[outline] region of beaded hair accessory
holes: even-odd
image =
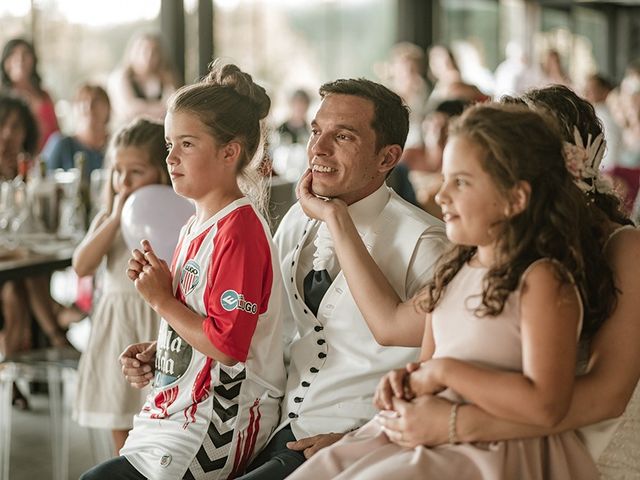
[[[566,167],[573,177],[576,184],[584,193],[603,193],[611,191],[611,184],[599,174],[599,168],[605,152],[606,142],[602,133],[596,136],[594,140],[589,133],[585,146],[577,127],[574,126],[573,130],[574,136],[574,142],[563,142],[563,154],[565,159]]]

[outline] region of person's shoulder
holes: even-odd
[[[520,280],[521,294],[530,293],[532,290],[536,292],[543,291],[551,292],[560,290],[564,286],[574,286],[574,281],[568,270],[559,262],[550,258],[541,258],[531,263],[525,270],[521,276]]]
[[[297,202],[291,206],[280,222],[274,236],[274,241],[280,248],[282,244],[294,238],[299,238],[301,231],[309,219],[304,212],[298,202]]]
[[[255,242],[255,235],[264,236],[265,232],[264,226],[258,214],[250,203],[239,206],[231,211],[217,222],[217,226],[219,234],[223,234],[227,237],[237,239],[250,239]]]
[[[430,214],[421,208],[414,205],[400,197],[396,192],[392,192],[388,205],[398,211],[398,213],[402,215],[404,221],[412,221],[424,224],[425,228],[444,231],[444,222]]]
[[[640,264],[640,228],[626,227],[618,230],[610,237],[606,247],[605,253],[610,262],[614,265],[624,265],[625,263]]]

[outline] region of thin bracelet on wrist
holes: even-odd
[[[448,439],[450,444],[456,444],[460,443],[457,436],[456,431],[457,415],[459,404],[454,402],[451,407],[448,426]]]

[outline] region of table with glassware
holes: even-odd
[[[77,242],[70,238],[61,238],[54,234],[42,233],[40,234],[26,234],[22,236],[14,236],[9,240],[5,234],[0,234],[0,283],[7,281],[48,273],[70,267],[73,250]]]
[[[74,248],[82,237],[86,229],[88,212],[87,201],[82,196],[80,173],[76,168],[68,171],[56,171],[48,175],[33,175],[26,182],[22,176],[0,182],[0,282],[48,273],[69,267]]]

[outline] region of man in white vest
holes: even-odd
[[[281,405],[281,424],[269,443],[249,468],[250,472],[241,478],[247,480],[284,478],[318,450],[337,441],[346,433],[363,425],[377,413],[372,403],[373,394],[381,377],[390,370],[417,359],[418,349],[380,346],[358,310],[332,248],[331,238],[325,225],[306,216],[296,203],[283,219],[275,236],[292,316],[284,321],[284,327],[289,336],[285,344],[288,379],[285,397]],[[430,279],[433,266],[447,244],[442,222],[406,202],[385,185],[385,178],[399,161],[408,131],[408,110],[399,96],[382,85],[363,79],[349,79],[325,84],[320,89],[321,105],[313,121],[308,148],[309,168],[313,171],[313,192],[321,197],[340,198],[348,204],[351,217],[374,259],[402,300],[410,299]]]
[[[297,203],[288,212],[279,226],[275,239],[279,252],[286,293],[291,309],[284,321],[288,381],[281,407],[281,423],[265,449],[255,459],[242,479],[283,479],[316,452],[369,421],[377,412],[372,403],[373,395],[380,378],[391,369],[399,368],[418,358],[419,349],[382,346],[377,342],[358,309],[332,249],[332,242],[326,226],[305,216]],[[321,104],[312,123],[312,131],[308,146],[309,167],[313,173],[313,191],[318,196],[343,199],[349,206],[349,212],[370,253],[402,300],[409,299],[423,287],[431,277],[433,266],[446,246],[443,222],[403,200],[385,185],[385,178],[399,161],[408,131],[408,110],[399,96],[382,85],[363,79],[349,79],[327,83],[320,88]],[[133,385],[142,386],[151,378],[150,353],[135,345],[121,355],[124,374]]]

